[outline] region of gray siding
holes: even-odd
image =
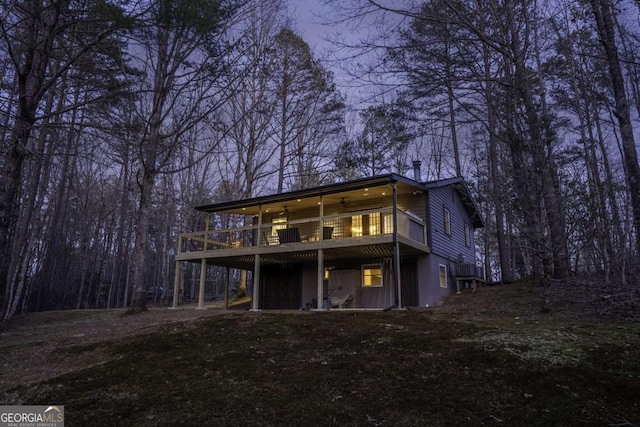
[[[431,216],[429,223],[429,234],[431,242],[431,252],[434,254],[450,260],[458,261],[461,255],[465,263],[475,263],[475,257],[474,230],[458,194],[452,187],[442,187],[429,190],[429,208]],[[449,210],[451,219],[451,235],[445,234],[444,215],[445,208]],[[465,224],[469,227],[470,233],[470,246],[465,245]]]
[[[418,273],[421,280],[419,290],[419,305],[423,307],[428,306],[432,306],[455,291],[455,283],[450,276],[450,262],[444,258],[433,254],[427,257],[420,257],[418,264]],[[447,266],[447,288],[441,287],[439,281],[439,264]]]
[[[422,307],[431,306],[432,292],[429,284],[432,282],[431,277],[432,277],[430,265],[431,256],[418,257],[417,262],[418,298],[418,306]]]

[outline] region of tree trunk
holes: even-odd
[[[505,283],[509,283],[513,281],[513,271],[509,255],[508,245],[506,240],[505,231],[504,209],[501,195],[502,193],[502,179],[499,166],[498,145],[499,141],[497,137],[498,126],[497,125],[497,113],[494,105],[495,97],[492,84],[493,79],[491,67],[489,50],[487,45],[483,43],[484,92],[487,111],[487,123],[489,136],[488,145],[488,161],[490,180],[491,198],[495,208],[495,219],[496,233],[501,274],[501,281]],[[486,24],[483,19],[481,31],[485,31]]]
[[[453,153],[454,151],[455,172],[458,177],[462,176],[460,154],[457,132],[457,127],[455,107],[455,97],[453,89],[453,81],[454,77],[451,71],[451,62],[447,60],[445,65],[446,81],[447,96],[449,113],[451,134]],[[450,51],[447,39],[446,54],[449,59]]]
[[[19,115],[16,119],[15,129],[12,135],[3,177],[3,184],[0,190],[0,319],[4,319],[10,304],[10,297],[13,293],[10,275],[16,261],[13,257],[13,244],[15,228],[19,215],[19,208],[18,201],[24,163],[28,155],[26,150],[33,122],[30,123]]]
[[[151,207],[151,196],[155,178],[154,174],[145,171],[140,187],[139,211],[135,236],[135,245],[132,259],[133,265],[132,281],[133,281],[132,299],[129,308],[129,312],[139,313],[147,310],[146,304],[144,275],[148,243]]]
[[[607,59],[615,100],[615,115],[618,120],[622,144],[627,186],[630,195],[633,214],[635,233],[640,234],[640,185],[640,167],[634,137],[629,105],[625,91],[625,85],[615,39],[615,30],[612,15],[612,6],[610,0],[590,0],[601,41],[603,45]],[[640,238],[636,238],[636,254],[640,254]]]
[[[25,160],[30,156],[29,145],[31,133],[36,120],[36,113],[47,87],[52,84],[51,79],[47,85],[46,73],[53,44],[59,22],[60,14],[67,7],[66,2],[62,2],[54,7],[44,7],[41,3],[33,2],[31,10],[25,10],[18,30],[22,29],[22,37],[14,37],[2,27],[4,40],[12,39],[16,40],[16,45],[11,47],[16,51],[16,60],[21,62],[15,64],[18,83],[18,106],[8,147],[4,171],[0,188],[0,318],[4,318],[9,308],[9,295],[13,293],[9,275],[11,270],[17,271],[14,257],[13,239],[19,215],[19,207],[18,202]]]
[[[550,150],[551,144],[547,129],[550,124],[549,116],[540,115],[532,94],[532,84],[526,64],[525,57],[514,12],[514,5],[509,1],[504,3],[508,14],[510,45],[515,75],[516,88],[524,108],[531,146],[530,150],[534,170],[533,172],[540,181],[540,195],[544,201],[545,210],[551,243],[551,260],[544,253],[540,252],[545,270],[545,274],[552,273],[555,278],[564,278],[567,273],[567,266],[568,258],[565,247],[565,240],[563,210],[562,203],[556,192],[556,183],[557,171],[553,155]],[[549,264],[553,264],[553,269],[551,269]]]
[[[287,119],[288,111],[288,90],[289,78],[287,70],[288,70],[288,58],[286,55],[283,59],[283,69],[285,70],[282,77],[282,87],[279,94],[282,111],[281,112],[280,122],[279,159],[278,182],[277,192],[282,193],[284,186],[284,175],[286,166],[286,162],[288,131],[288,123]]]

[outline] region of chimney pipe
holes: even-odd
[[[413,171],[413,179],[416,181],[421,182],[421,161],[417,160],[412,161]]]

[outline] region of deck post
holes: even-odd
[[[261,311],[259,307],[259,300],[260,294],[259,290],[260,276],[260,255],[256,253],[255,258],[253,276],[253,288],[252,307],[250,311]]]
[[[255,246],[259,248],[261,247],[262,225],[263,208],[261,204],[258,208],[258,220],[257,229],[255,232],[256,239],[255,244]]]
[[[401,294],[400,261],[400,254],[398,238],[398,205],[397,186],[395,182],[391,183],[393,194],[393,254],[392,252],[393,260],[393,279],[395,302],[398,309],[402,309]]]
[[[318,233],[318,240],[321,241],[324,239],[324,218],[323,220],[324,212],[324,202],[323,195],[320,196],[319,211],[319,221],[318,228],[319,226]]]
[[[230,274],[230,267],[226,267],[225,283],[224,294],[224,307],[226,311],[228,309],[229,295]]]
[[[317,269],[317,310],[325,310],[324,303],[324,251],[321,247],[319,250],[318,248],[317,258],[318,264]],[[323,204],[324,200],[322,195],[320,196],[318,233],[319,241],[322,241],[324,236],[323,227],[324,226],[323,213],[324,208]],[[325,308],[329,309],[330,307]]]
[[[205,230],[203,246],[203,251],[206,252],[208,248],[208,241],[210,225],[211,215],[212,214],[208,213],[206,215]]]
[[[206,259],[202,258],[201,263],[200,278],[199,299],[197,309],[205,309],[204,304],[204,295],[206,279],[206,272],[207,264]]]
[[[320,311],[325,310],[324,305],[324,249],[318,249],[318,260],[317,283],[317,310]],[[331,307],[326,307],[327,310]]]
[[[174,279],[174,283],[173,300],[172,304],[171,309],[176,309],[178,305],[180,287],[181,269],[181,261],[176,261],[176,265]]]

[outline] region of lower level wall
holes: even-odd
[[[324,280],[323,295],[343,298],[350,294],[352,298],[347,308],[385,308],[394,304],[395,298],[391,259],[377,261],[383,265],[383,286],[366,288],[362,287],[362,274],[361,265],[369,263],[364,261],[353,263],[353,267],[343,267],[329,270],[328,279]],[[412,260],[416,268],[417,296],[418,306],[422,307],[433,306],[450,294],[455,291],[455,281],[449,276],[450,261],[446,258],[433,254],[426,256],[421,256]],[[300,279],[299,308],[306,308],[308,304],[312,306],[317,297],[318,292],[317,283],[317,264],[310,263],[301,268]],[[445,266],[447,287],[440,286],[439,265]],[[287,269],[278,270],[280,275],[287,275]],[[264,289],[263,292],[270,292],[270,289]]]
[[[439,302],[454,291],[455,285],[449,275],[449,262],[446,258],[432,254],[428,256],[419,258],[418,263],[418,277],[420,277],[420,281],[418,294],[419,300],[419,305],[422,307],[432,306]],[[447,268],[446,278],[447,286],[443,288],[440,284],[440,274],[439,270],[441,264]]]
[[[393,304],[394,300],[392,273],[390,262],[383,262],[383,287],[362,287],[362,275],[361,264],[354,264],[354,268],[341,268],[329,270],[328,279],[324,280],[324,296],[333,297],[344,301],[348,296],[350,301],[345,308],[385,308]],[[302,306],[304,307],[308,304],[313,304],[313,300],[317,298],[317,266],[306,265],[302,277]],[[368,263],[362,261],[362,265]]]

